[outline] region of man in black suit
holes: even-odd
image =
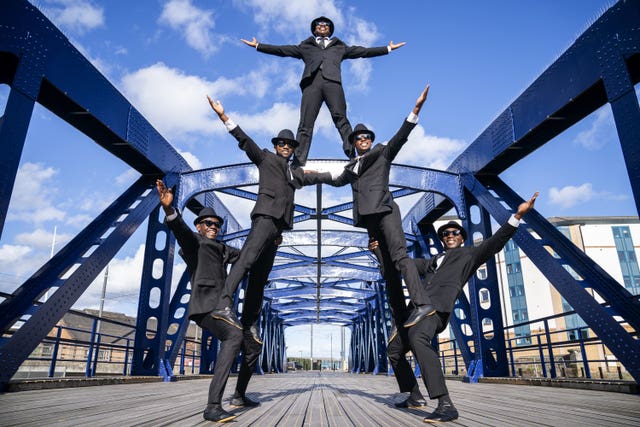
[[[530,200],[519,205],[517,210],[503,226],[490,237],[477,246],[461,247],[467,236],[466,230],[461,225],[452,221],[438,228],[437,233],[443,244],[445,252],[431,259],[415,259],[416,264],[423,277],[424,286],[436,309],[436,314],[424,318],[408,331],[410,345],[419,365],[430,399],[438,398],[438,405],[435,411],[424,419],[425,422],[435,423],[455,420],[459,415],[449,396],[438,355],[431,344],[433,338],[445,329],[457,298],[460,294],[464,285],[480,266],[502,249],[507,242],[515,233],[522,217],[532,209],[538,195],[537,191]]]
[[[341,77],[341,64],[344,59],[366,58],[384,55],[404,45],[404,42],[395,44],[391,41],[387,46],[368,48],[360,46],[349,46],[337,38],[331,38],[334,31],[334,23],[323,15],[311,21],[311,30],[312,36],[304,40],[298,45],[272,45],[259,43],[254,36],[251,41],[240,39],[246,44],[255,48],[260,52],[285,57],[291,57],[303,60],[305,65],[300,85],[302,92],[300,112],[300,119],[296,138],[300,145],[295,151],[295,159],[301,166],[306,163],[312,137],[314,125],[323,101],[329,109],[333,121],[341,136],[345,153],[350,157],[351,153],[351,146],[348,141],[348,137],[353,130],[346,114],[347,107]]]
[[[349,142],[354,145],[358,156],[346,165],[343,173],[329,184],[339,186],[351,183],[353,197],[353,216],[354,226],[366,228],[369,235],[379,242],[382,253],[390,259],[396,270],[400,272],[406,284],[410,297],[416,308],[410,313],[404,325],[410,327],[416,324],[423,318],[435,314],[435,309],[420,282],[420,278],[414,262],[408,255],[399,209],[393,198],[389,188],[389,176],[391,163],[407,140],[410,133],[417,124],[419,113],[427,97],[430,85],[427,85],[417,100],[413,110],[397,132],[386,145],[378,144],[371,147],[376,135],[363,124],[358,124],[349,136]]]
[[[232,136],[234,136],[251,161],[259,168],[258,198],[250,215],[252,222],[251,229],[242,248],[238,259],[234,264],[226,280],[217,308],[218,317],[237,327],[242,328],[231,308],[233,304],[233,296],[239,284],[246,274],[262,276],[265,280],[271,267],[275,256],[274,240],[280,237],[283,230],[293,229],[294,203],[294,192],[303,186],[332,181],[330,172],[318,173],[307,171],[290,164],[289,160],[298,144],[290,130],[284,128],[272,141],[276,153],[258,147],[248,135],[225,114],[222,104],[207,97],[211,106]],[[262,294],[266,279],[262,286],[249,287],[245,299],[245,307],[252,323],[256,319],[262,304]]]
[[[230,371],[235,359],[242,348],[243,352],[242,364],[244,368],[239,376],[236,391],[231,401],[231,406],[257,406],[258,402],[253,401],[245,396],[246,388],[261,351],[261,343],[254,324],[248,324],[241,330],[213,316],[226,278],[226,266],[238,259],[240,251],[216,240],[224,220],[211,208],[206,207],[201,210],[194,221],[197,233],[192,231],[186,224],[177,210],[172,206],[173,200],[172,190],[167,188],[162,180],[156,180],[156,186],[160,202],[166,216],[165,222],[174,234],[181,248],[179,253],[186,262],[191,281],[191,296],[186,316],[220,340],[220,348],[214,368],[214,376],[210,384],[207,406],[202,416],[208,421],[226,422],[237,417],[222,408],[221,403],[224,390]],[[259,275],[254,280],[264,280]],[[258,286],[250,281],[249,286]]]
[[[399,408],[417,408],[425,406],[426,402],[420,390],[412,368],[405,356],[410,349],[408,334],[408,329],[403,326],[410,312],[406,303],[399,272],[394,268],[393,263],[387,254],[383,254],[375,237],[370,237],[369,249],[376,257],[379,263],[381,273],[385,282],[385,288],[393,322],[387,345],[387,354],[401,393],[409,393],[405,399],[394,404]]]

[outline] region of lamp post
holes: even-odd
[[[333,355],[332,348],[332,332],[330,335],[330,354],[331,366],[331,370],[334,371]]]

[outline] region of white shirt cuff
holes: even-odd
[[[166,221],[170,221],[169,222],[174,220],[178,217],[179,213],[177,209],[174,209],[174,213],[165,217]]]
[[[414,124],[418,123],[418,115],[417,115],[412,112],[411,112],[407,118],[407,121]]]
[[[388,52],[389,54],[392,50],[391,47],[387,45]]]
[[[228,132],[229,132],[236,128],[237,127],[237,123],[236,125],[230,117],[224,124]]]
[[[512,214],[508,221],[508,223],[514,227],[518,227],[521,221],[518,219]]]

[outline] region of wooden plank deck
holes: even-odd
[[[360,374],[295,372],[252,377],[247,395],[262,402],[261,406],[252,409],[230,408],[227,403],[236,381],[235,376],[229,379],[224,405],[226,409],[239,415],[234,421],[225,424],[233,427],[250,426],[264,427],[317,426],[424,426],[423,418],[435,408],[433,401],[424,409],[400,410],[392,405],[404,397],[397,392],[395,378]],[[215,424],[203,420],[202,415],[208,390],[209,378],[165,383],[136,383],[73,388],[26,391],[0,394],[0,426],[203,426]],[[445,425],[456,426],[640,426],[640,396],[613,392],[487,383],[470,384],[448,380],[451,396],[460,413],[460,419]]]

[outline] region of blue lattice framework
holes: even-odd
[[[91,283],[145,219],[149,219],[140,294],[132,373],[169,376],[187,326],[184,316],[189,289],[187,277],[181,277],[176,293],[170,295],[175,241],[162,222],[152,184],[160,176],[170,185],[176,185],[178,202],[184,209],[211,206],[226,219],[222,239],[239,248],[247,234],[215,194],[255,199],[256,170],[250,163],[192,171],[184,159],[108,81],[96,70],[38,10],[24,0],[0,2],[0,82],[12,87],[0,126],[0,233],[3,227],[33,107],[37,101],[139,172],[142,176],[89,225],[0,305],[0,387],[4,387],[18,367]],[[432,223],[454,207],[471,234],[490,236],[492,220],[503,222],[522,199],[498,178],[500,173],[607,102],[612,108],[637,207],[640,199],[640,113],[633,86],[640,78],[640,0],[620,1],[606,12],[460,155],[445,172],[393,165],[390,180],[396,198],[417,193],[425,193],[404,218],[404,228],[413,256],[426,255],[439,245]],[[386,372],[385,347],[390,319],[383,285],[374,258],[366,251],[367,237],[364,232],[327,229],[328,221],[351,225],[350,203],[327,207],[322,204],[322,186],[316,186],[316,207],[296,205],[296,222],[315,221],[315,229],[286,232],[267,286],[260,325],[265,342],[259,365],[261,371],[283,371],[285,358],[284,327],[322,321],[352,327],[351,366],[353,372]],[[640,348],[633,336],[640,323],[640,309],[629,293],[534,211],[513,238],[635,378],[640,380]],[[487,280],[471,279],[468,299],[462,296],[451,324],[472,381],[481,376],[508,375],[494,263],[489,262]],[[207,373],[215,361],[217,341],[204,338],[202,370]],[[476,303],[479,289],[488,289],[493,305],[485,310]],[[322,169],[340,165],[338,160],[312,160],[309,167]],[[483,335],[480,322],[486,318],[492,321],[495,335],[490,339]],[[604,308],[584,289],[593,288],[608,302]],[[469,212],[475,206],[481,211],[479,222],[471,222]],[[569,265],[583,278],[576,282],[562,266]],[[150,274],[153,263],[162,263],[162,276]],[[627,332],[613,317],[618,315],[635,331]],[[35,302],[48,290],[52,295],[45,304]],[[152,292],[160,296],[158,306],[148,304]],[[303,249],[315,245],[317,254],[310,256]],[[552,257],[545,248],[552,248],[559,258]],[[156,329],[147,334],[147,327],[156,324]]]
[[[640,79],[640,1],[618,1],[589,28],[488,127],[446,170],[463,175],[462,183],[468,200],[467,209],[478,206],[482,218],[479,224],[462,221],[466,227],[487,237],[489,215],[502,224],[523,200],[499,178],[499,174],[594,111],[608,102],[612,110],[636,206],[640,210],[640,111],[634,87]],[[624,365],[636,381],[640,381],[640,343],[634,337],[640,329],[640,306],[630,293],[576,247],[535,211],[526,218],[527,225],[518,231],[513,239],[588,325]],[[470,310],[466,309],[468,301],[459,301],[464,319],[454,318],[452,322],[458,342],[473,338],[474,350],[466,346],[461,348],[472,382],[480,376],[507,375],[502,337],[497,335],[492,339],[484,338],[477,320],[489,318],[497,331],[501,322],[500,310],[493,306],[486,310],[475,304],[480,287],[489,288],[491,302],[499,301],[499,296],[493,284],[496,280],[492,272],[484,282],[475,277],[469,282]],[[451,207],[451,202],[426,194],[404,219],[405,230],[432,236],[432,223]],[[597,303],[587,288],[595,290],[607,303],[603,306]],[[570,266],[583,280],[574,280],[563,265]],[[474,332],[472,336],[465,336],[461,324],[468,324]],[[612,316],[618,316],[633,329],[628,331]],[[557,257],[552,256],[546,248],[553,249]]]

